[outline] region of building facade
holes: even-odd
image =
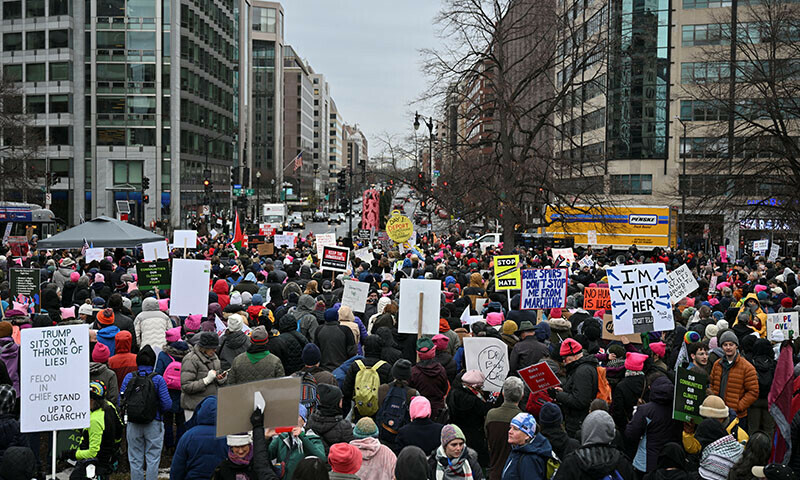
[[[291,46],[286,46],[284,50],[284,138],[283,161],[286,166],[286,181],[293,184],[292,188],[298,199],[308,198],[318,191],[316,176],[319,172],[319,163],[313,160],[314,129],[314,92],[310,67],[298,55]]]

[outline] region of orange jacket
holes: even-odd
[[[728,407],[736,411],[738,419],[747,416],[747,410],[759,396],[759,389],[757,373],[752,364],[738,354],[729,372],[724,396],[720,395],[720,387],[722,376],[722,362],[726,361],[724,357],[717,360],[713,365],[710,377],[710,388],[714,395],[721,396]]]

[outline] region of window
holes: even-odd
[[[71,145],[70,131],[70,127],[50,127],[49,145]]]
[[[727,108],[723,105],[716,104],[710,101],[700,100],[682,100],[680,107],[680,116],[682,120],[689,121],[719,121],[728,119]]]
[[[683,62],[681,65],[681,83],[687,84],[696,83],[700,84],[705,83],[727,82],[730,78],[729,71],[729,62]]]
[[[125,2],[124,0],[98,0],[97,5],[97,16],[104,17],[123,17],[125,14],[124,8]]]
[[[127,146],[156,146],[156,129],[150,128],[129,128],[127,131]]]
[[[71,111],[70,104],[70,99],[69,95],[63,94],[56,95],[51,93],[50,98],[50,113],[68,113]]]
[[[155,50],[155,32],[133,32],[129,31],[127,38],[128,44],[127,46],[128,50]]]
[[[96,37],[97,45],[97,49],[125,49],[125,32],[109,31],[98,31]]]
[[[731,0],[683,0],[683,9],[708,8],[714,8],[727,7],[731,6]]]
[[[22,64],[13,64],[11,65],[5,65],[3,68],[3,78],[9,81],[23,81],[22,68]]]
[[[26,82],[37,82],[46,81],[46,72],[44,63],[36,63],[34,64],[28,64],[25,66],[26,70],[26,74],[25,79]]]
[[[3,4],[3,19],[5,20],[18,19],[22,18],[22,1],[4,1]]]
[[[156,2],[149,0],[127,0],[127,16],[130,18],[155,18],[155,8]]]
[[[51,30],[49,33],[49,48],[69,48],[69,30]]]
[[[652,194],[652,175],[611,175],[611,194],[648,195]]]
[[[141,184],[142,178],[143,162],[135,161],[113,161],[114,183],[115,185],[124,184]]]
[[[276,33],[276,10],[273,8],[266,8],[254,7],[253,10],[252,27],[253,31],[257,31],[271,33]]]
[[[46,113],[46,95],[28,95],[26,98],[26,112],[29,114],[42,114]]]
[[[45,14],[45,7],[44,0],[26,0],[25,4],[26,6],[26,18],[43,17]]]
[[[50,16],[69,15],[69,0],[49,0],[49,4],[50,8],[49,13]]]
[[[34,31],[32,32],[26,32],[26,38],[25,49],[30,50],[45,49],[45,31]]]
[[[98,81],[106,82],[107,81],[125,81],[125,64],[118,64],[98,63],[96,72]]]
[[[682,25],[682,45],[686,46],[725,45],[729,44],[729,26],[721,24],[703,24],[699,25]]]
[[[22,33],[7,33],[3,35],[3,51],[22,51]]]
[[[155,82],[156,70],[156,64],[127,64],[127,80],[133,82]]]
[[[98,114],[125,114],[125,97],[115,96],[98,96],[96,106]]]
[[[69,62],[51,62],[49,65],[50,77],[50,81],[56,81],[71,80],[71,71]]]

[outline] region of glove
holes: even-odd
[[[209,370],[209,371],[206,376],[206,377],[202,378],[205,385],[208,385],[213,382],[216,378],[217,374],[215,370]]]
[[[250,421],[253,428],[262,427],[264,426],[264,418],[263,413],[260,408],[256,408],[253,412],[250,417]]]

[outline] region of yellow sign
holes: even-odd
[[[495,285],[495,291],[517,289],[521,289],[521,276],[519,267],[520,265],[519,255],[504,255],[493,257]]]
[[[396,243],[402,243],[407,241],[413,235],[413,224],[409,218],[403,215],[398,211],[393,211],[391,217],[387,220],[386,227],[386,232],[390,239]]]

